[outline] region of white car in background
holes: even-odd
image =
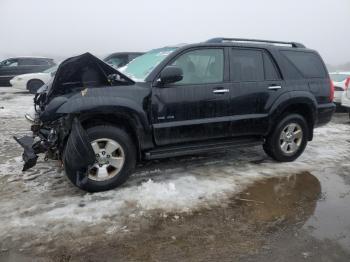
[[[341,105],[342,106],[348,109],[349,115],[349,119],[350,117],[350,88],[349,83],[342,94]]]
[[[58,65],[56,65],[42,72],[38,73],[32,73],[19,75],[15,77],[10,80],[10,83],[13,88],[24,90],[28,90],[30,93],[35,94],[38,89],[43,85],[49,81],[55,73],[58,67]]]
[[[332,72],[331,74],[330,72],[330,77],[332,80],[334,84],[334,91],[335,89],[334,96],[334,103],[338,105],[336,106],[340,106],[341,105],[342,97],[344,90],[348,88],[350,83],[350,72]]]

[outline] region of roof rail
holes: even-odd
[[[207,39],[206,43],[214,43],[233,42],[243,42],[262,43],[272,44],[281,45],[288,45],[293,47],[294,48],[305,48],[305,46],[303,44],[295,42],[291,42],[275,41],[267,40],[253,39],[235,38],[213,38],[208,40]]]

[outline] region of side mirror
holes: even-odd
[[[182,80],[183,78],[183,71],[180,67],[174,66],[168,66],[164,68],[160,74],[160,80],[161,84],[165,84],[174,83]]]

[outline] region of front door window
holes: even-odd
[[[200,50],[190,51],[182,55],[174,61],[173,65],[180,67],[183,71],[183,79],[175,84],[177,85],[187,85],[204,84],[219,83],[223,82],[224,66],[224,55],[222,49],[202,49]]]

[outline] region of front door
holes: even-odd
[[[206,140],[228,136],[230,135],[230,89],[231,85],[228,81],[229,76],[228,61],[224,48],[204,48],[200,49],[193,49],[185,52],[178,56],[171,64],[182,68],[183,72],[183,78],[181,81],[163,86],[153,87],[152,96],[152,117],[155,141],[157,145],[164,145],[194,141]]]

